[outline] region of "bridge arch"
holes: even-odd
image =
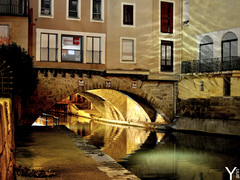
[[[166,122],[170,122],[169,118],[172,114],[173,102],[171,101],[172,95],[167,96],[167,92],[172,91],[172,84],[163,82],[162,84],[157,81],[145,81],[138,79],[134,79],[134,80],[129,77],[119,77],[109,76],[105,77],[100,75],[91,75],[90,77],[84,73],[79,77],[75,74],[66,73],[63,77],[59,72],[56,76],[53,72],[42,73],[41,71],[38,71],[38,78],[39,82],[37,88],[34,93],[30,98],[26,106],[22,107],[22,114],[21,121],[18,122],[19,125],[28,125],[32,124],[41,113],[47,110],[55,104],[66,97],[78,93],[84,93],[92,91],[96,91],[98,89],[116,90],[116,91],[124,93],[129,96],[134,95],[134,99],[140,98],[145,100],[156,112],[156,114],[161,115]],[[112,84],[109,87],[109,81]]]

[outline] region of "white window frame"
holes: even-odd
[[[101,20],[97,20],[93,19],[93,0],[90,0],[90,22],[96,22],[103,23],[104,21],[104,11],[105,7],[104,9],[105,5],[103,4],[105,4],[105,0],[101,0]]]
[[[68,35],[79,36],[83,36],[83,64],[86,64],[86,53],[86,40],[87,36],[90,36],[101,37],[101,52],[102,50],[101,57],[101,64],[105,64],[106,42],[106,34],[102,33],[93,33],[85,32],[69,31],[65,31],[54,29],[47,29],[37,28],[36,31],[36,61],[40,62],[40,41],[41,43],[40,37],[41,33],[48,33],[57,34],[58,36],[58,47],[57,45],[58,51],[58,60],[57,62],[61,63],[61,48],[62,44],[61,43],[61,39],[62,35]]]
[[[54,0],[51,0],[51,15],[45,15],[41,14],[41,0],[38,0],[38,16],[44,18],[54,18]]]
[[[133,3],[121,2],[121,27],[124,27],[135,28],[136,24],[136,3]],[[123,13],[123,6],[125,5],[132,5],[133,7],[133,25],[129,25],[123,24],[123,18],[124,14]]]
[[[136,62],[136,46],[137,42],[136,44],[136,38],[128,37],[120,37],[120,63],[126,63],[135,64]],[[133,54],[134,58],[133,61],[123,61],[122,58],[122,51],[123,51],[122,47],[123,43],[122,44],[123,40],[133,40],[134,45],[134,49],[132,50],[134,50]]]
[[[75,20],[80,21],[81,19],[81,0],[78,0],[78,16],[76,18],[72,17],[69,17],[69,0],[66,0],[66,19],[69,20]]]

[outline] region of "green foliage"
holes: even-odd
[[[31,96],[36,87],[38,82],[36,73],[34,73],[33,64],[33,58],[28,55],[27,52],[15,43],[11,43],[13,44],[5,45],[1,45],[0,48],[0,65],[2,64],[6,67],[10,65],[10,67],[6,69],[8,70],[6,71],[11,71],[13,72],[9,75],[14,78],[10,81],[13,81],[13,86],[12,84],[13,89],[13,93],[15,93],[20,96],[20,97],[23,102],[28,100],[26,99]],[[0,70],[4,68],[2,67],[1,66]]]

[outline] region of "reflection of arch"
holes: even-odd
[[[213,57],[213,41],[211,37],[209,36],[205,36],[202,40],[200,44],[200,60],[208,59],[212,59]]]

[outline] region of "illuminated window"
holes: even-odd
[[[52,15],[52,0],[41,0],[41,15],[48,15],[46,16],[50,15],[48,16]]]
[[[92,0],[92,19],[95,20],[102,20],[102,0]]]
[[[80,0],[68,0],[68,5],[67,3],[68,9],[68,18],[80,18],[80,12],[79,14],[80,6]]]
[[[173,42],[169,41],[161,41],[161,71],[173,71]]]
[[[74,36],[62,35],[62,61],[67,62],[78,62],[82,63],[83,61],[83,49],[82,45],[83,41],[83,37],[81,36]]]
[[[87,37],[87,63],[90,63],[101,64],[101,52],[102,54],[101,47],[101,38],[99,37],[89,37],[91,36]]]
[[[57,55],[58,50],[57,45],[57,36],[58,35],[54,34],[41,33],[40,44],[40,60],[43,61],[53,61],[53,62],[57,61],[58,58]]]
[[[135,62],[135,39],[133,39],[121,38],[121,62],[131,63]]]
[[[173,3],[163,2],[161,2],[161,32],[164,33],[173,33]]]

